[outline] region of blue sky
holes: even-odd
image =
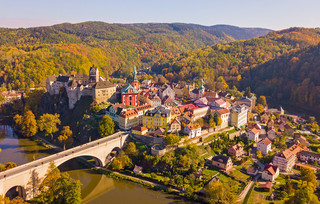
[[[173,22],[192,23],[207,25],[225,24],[234,25],[242,27],[263,27],[277,30],[295,26],[304,27],[320,27],[320,0],[157,0],[115,0],[111,1],[107,0],[0,0],[0,27],[27,27],[51,25],[64,22],[69,22],[74,23],[86,21],[102,21],[110,23],[143,23],[152,22],[169,23]]]

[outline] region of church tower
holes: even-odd
[[[133,80],[131,85],[138,91],[139,89],[139,83],[137,79],[136,72],[136,68],[134,65],[133,76]]]
[[[202,98],[203,94],[204,96],[205,89],[203,83],[203,79],[201,79],[201,85],[199,89],[199,93],[198,91],[199,95],[199,99]]]
[[[99,72],[98,68],[93,65],[90,69],[89,72],[89,82],[91,83],[95,83],[99,82]]]

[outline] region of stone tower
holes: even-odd
[[[137,79],[136,72],[136,68],[134,65],[133,76],[133,80],[131,85],[138,91],[139,89],[139,83]]]
[[[99,72],[98,68],[93,65],[90,69],[89,72],[89,82],[91,83],[95,83],[99,82]]]

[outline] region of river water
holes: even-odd
[[[82,197],[83,203],[96,204],[111,203],[122,204],[131,203],[148,204],[177,203],[182,203],[182,201],[167,194],[145,188],[141,185],[129,182],[112,179],[104,175],[98,174],[88,169],[80,169],[76,170],[69,170],[67,171],[72,178],[81,180],[82,185]],[[20,165],[49,155],[52,151],[32,140],[25,138],[18,138],[14,133],[10,126],[0,126],[0,147],[2,150],[0,153],[0,163],[14,162]]]

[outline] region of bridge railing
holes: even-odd
[[[97,145],[102,144],[104,143],[128,134],[127,132],[123,132],[121,131],[109,136],[78,146],[75,147],[64,151],[59,152],[53,155],[48,156],[37,160],[26,163],[8,170],[4,171],[0,173],[0,180],[5,179],[5,178],[24,171],[30,168],[37,167],[37,166],[47,164],[47,163],[55,160],[61,157],[61,155],[67,156],[74,153],[78,152],[79,150],[83,150],[87,148],[93,147]]]

